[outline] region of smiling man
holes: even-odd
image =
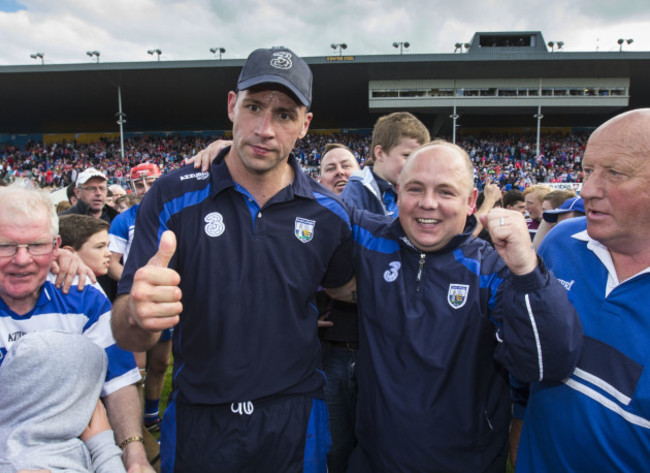
[[[359,164],[356,158],[350,149],[345,145],[338,143],[328,143],[325,147],[321,160],[320,169],[320,178],[319,182],[324,186],[336,194],[340,194],[343,190],[353,172],[361,170]]]
[[[102,395],[108,416],[115,434],[116,443],[123,448],[123,459],[127,470],[153,473],[153,469],[148,463],[143,445],[139,420],[140,404],[135,384],[140,378],[133,355],[121,349],[116,345],[110,330],[111,304],[103,293],[90,285],[79,291],[75,289],[65,295],[50,282],[46,280],[53,260],[56,256],[61,240],[58,234],[59,221],[48,195],[34,189],[28,189],[16,185],[0,189],[0,365],[13,343],[26,333],[44,330],[57,330],[84,335],[106,351],[109,362]],[[0,456],[4,453],[0,444]]]
[[[233,124],[233,145],[223,150],[205,173],[188,166],[158,178],[144,198],[137,213],[135,237],[119,288],[123,295],[116,301],[112,327],[119,343],[130,350],[143,351],[156,344],[162,330],[173,327],[174,365],[173,400],[163,416],[161,455],[163,473],[211,471],[232,472],[325,472],[325,456],[329,447],[326,409],[322,398],[325,378],[321,370],[315,298],[318,287],[335,288],[347,285],[353,277],[349,261],[351,227],[348,215],[340,201],[303,173],[291,153],[296,141],[306,135],[311,119],[312,74],[306,63],[286,47],[254,50],[243,67],[235,91],[229,92],[227,112]]]
[[[577,360],[582,334],[579,321],[561,285],[545,269],[531,248],[524,216],[519,212],[496,208],[481,219],[493,239],[494,248],[471,235],[477,223],[473,213],[477,192],[474,188],[472,166],[466,151],[445,141],[435,141],[416,150],[406,161],[398,182],[399,219],[356,212],[353,219],[354,260],[359,292],[359,326],[357,434],[358,445],[350,460],[349,472],[368,473],[403,471],[423,473],[444,472],[505,472],[510,411],[508,371],[528,380],[549,379],[558,381],[571,372]]]

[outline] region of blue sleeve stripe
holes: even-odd
[[[318,203],[329,210],[334,213],[342,219],[348,226],[348,228],[351,228],[350,218],[349,217],[348,212],[344,209],[342,205],[330,197],[326,195],[317,192],[313,192],[313,194]]]
[[[464,266],[474,274],[479,277],[480,288],[490,288],[490,298],[488,302],[488,306],[489,310],[493,310],[496,304],[497,295],[497,291],[504,279],[498,277],[495,273],[484,275],[480,274],[480,264],[477,260],[466,257],[460,248],[453,251],[456,261]]]
[[[198,204],[207,198],[211,192],[211,186],[208,184],[205,188],[200,190],[186,193],[177,198],[165,203],[161,212],[159,215],[159,222],[158,239],[159,241],[163,232],[168,229],[167,225],[170,218],[177,213],[181,212],[185,208]]]
[[[363,247],[380,253],[389,254],[399,251],[399,243],[396,241],[376,237],[369,231],[357,225],[353,225],[353,235],[354,241]]]
[[[458,262],[464,266],[471,271],[474,275],[480,276],[480,263],[476,260],[465,257],[465,256],[460,248],[457,248],[453,253],[456,260]],[[483,281],[481,281],[481,287],[483,287]]]

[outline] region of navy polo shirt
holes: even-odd
[[[180,273],[183,310],[174,332],[174,386],[184,401],[197,404],[218,404],[259,399],[282,394],[312,394],[320,397],[325,378],[319,369],[320,347],[317,335],[318,311],[314,300],[318,287],[340,287],[354,275],[351,263],[351,229],[348,211],[337,197],[303,173],[292,156],[288,158],[296,179],[260,208],[250,194],[233,180],[223,159],[227,149],[213,163],[209,172],[201,173],[189,165],[159,178],[144,198],[137,216],[134,240],[119,288],[119,294],[130,291],[134,272],[146,263],[157,250],[160,235],[167,229],[174,231],[179,246],[169,266]]]

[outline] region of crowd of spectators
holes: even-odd
[[[125,140],[125,158],[121,158],[121,147],[119,139],[101,139],[91,143],[61,142],[45,144],[38,142],[29,142],[24,148],[0,146],[0,178],[9,183],[17,177],[30,177],[42,187],[55,189],[63,187],[74,181],[78,172],[92,166],[104,172],[111,182],[127,187],[127,177],[131,167],[142,162],[152,162],[158,165],[164,174],[182,165],[185,160],[207,146],[217,136],[144,135]],[[547,134],[541,136],[539,156],[536,152],[536,136],[522,134],[512,135],[483,134],[479,136],[461,135],[458,141],[461,146],[466,149],[475,165],[477,186],[482,190],[488,178],[504,189],[523,189],[537,183],[547,182],[582,182],[581,162],[588,132],[569,134]],[[297,143],[294,152],[305,172],[312,177],[317,178],[323,147],[329,142],[342,142],[349,146],[362,167],[370,155],[370,135],[349,133],[343,134],[323,134],[311,133]]]

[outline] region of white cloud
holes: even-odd
[[[342,42],[348,45],[347,53],[352,55],[397,53],[391,44],[395,41],[408,41],[412,45],[405,53],[451,53],[456,42],[468,42],[476,31],[541,31],[547,41],[564,41],[566,51],[618,50],[617,38],[633,38],[635,42],[623,48],[632,51],[650,50],[650,3],[645,0],[624,0],[613,3],[608,0],[534,0],[526,2],[511,0],[459,0],[452,2],[437,0],[406,0],[399,2],[384,0],[331,0],[327,2],[312,0],[218,0],[111,0],[18,0],[27,10],[0,13],[0,65],[33,64],[30,54],[37,51],[45,52],[47,63],[91,62],[85,54],[86,50],[100,50],[102,62],[156,60],[145,51],[156,47],[163,51],[162,60],[208,59],[213,57],[208,48],[217,46],[226,48],[225,58],[244,58],[255,48],[284,44],[303,56],[320,56],[334,54],[329,44]]]

